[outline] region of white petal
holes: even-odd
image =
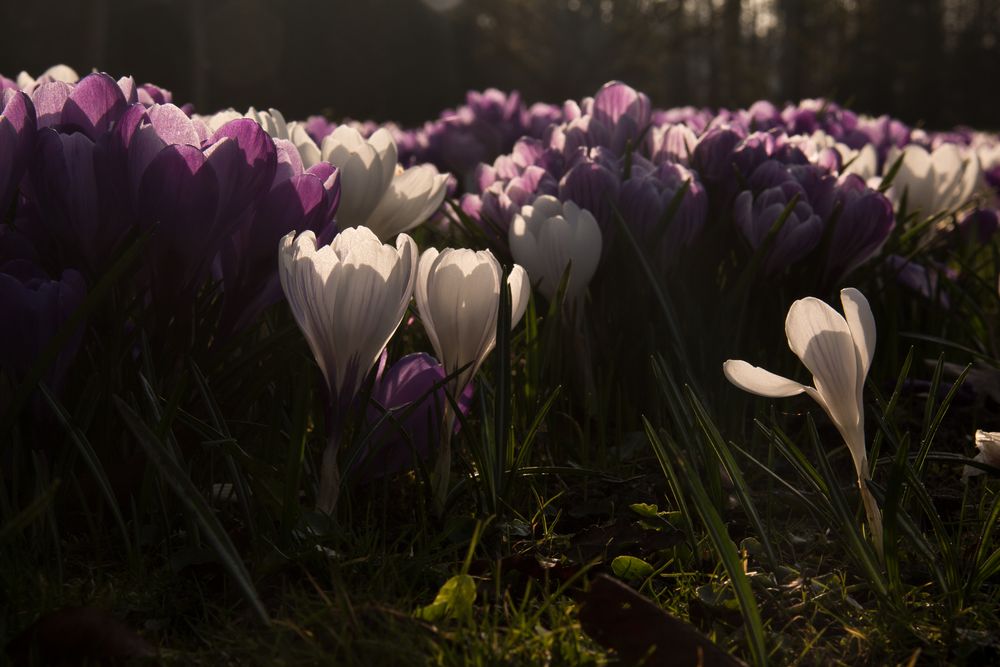
[[[522,266],[515,264],[512,269],[508,277],[508,284],[511,290],[512,304],[511,329],[513,329],[523,316],[526,310],[530,297],[530,287],[527,274]]]
[[[793,302],[786,318],[785,330],[789,346],[813,375],[815,388],[824,399],[831,418],[844,433],[852,433],[857,427],[860,417],[857,391],[858,359],[851,331],[845,319],[822,300],[811,297]],[[849,442],[853,449],[858,444]]]
[[[806,389],[802,384],[778,375],[759,367],[754,366],[743,360],[727,360],[723,365],[723,371],[727,379],[736,386],[745,391],[762,396],[776,398],[793,396],[803,393]]]
[[[869,303],[864,295],[858,290],[854,288],[844,288],[840,293],[846,319],[857,352],[860,369],[859,385],[863,383],[870,369],[874,354],[877,335],[876,324]]]

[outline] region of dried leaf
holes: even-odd
[[[86,664],[114,664],[137,658],[155,658],[158,654],[154,647],[107,611],[90,607],[67,607],[44,615],[9,643],[6,650],[15,664],[71,665]]]
[[[627,664],[640,663],[646,667],[689,667],[696,664],[705,667],[745,667],[745,663],[728,654],[689,624],[674,617],[622,582],[601,574],[594,579],[589,590],[582,597],[580,618],[583,629],[596,641],[607,648],[617,651]]]

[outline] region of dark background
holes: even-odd
[[[964,124],[995,129],[1000,125],[1000,0],[126,0],[3,0],[0,10],[0,71],[11,78],[24,68],[35,76],[53,63],[66,62],[83,74],[93,67],[169,88],[179,102],[192,101],[202,113],[225,107],[275,106],[291,119],[315,113],[416,124],[461,101],[466,89],[491,86],[522,91],[527,101],[558,102],[591,94],[604,82],[617,77],[648,93],[656,106],[743,106],[763,97],[778,101],[825,95],[867,113],[888,113],[935,129]]]

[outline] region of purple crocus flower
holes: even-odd
[[[137,101],[147,107],[156,104],[167,104],[173,102],[173,96],[170,91],[150,83],[146,83],[137,88]]]
[[[839,281],[859,266],[877,254],[895,227],[895,221],[892,203],[882,194],[869,188],[860,177],[852,174],[843,178],[832,196],[832,208],[839,209],[831,235],[828,255],[826,261],[826,274],[829,280]]]
[[[123,90],[115,80],[103,73],[92,73],[75,84],[53,81],[41,84],[32,94],[38,118],[38,128],[53,127],[64,133],[81,132],[94,142],[123,116],[128,107]]]
[[[985,169],[983,173],[986,182],[1000,197],[1000,163],[990,168]]]
[[[594,157],[589,153],[581,150],[572,166],[560,180],[558,196],[563,201],[572,201],[580,207],[592,213],[601,227],[602,234],[606,240],[613,231],[614,203],[619,200],[620,180],[618,167],[613,163],[614,157],[598,151],[593,152]]]
[[[223,329],[238,330],[249,324],[265,308],[279,301],[282,294],[279,280],[276,248],[280,239],[291,231],[299,232],[311,230],[320,238],[333,237],[333,219],[340,197],[340,172],[329,163],[321,162],[305,171],[297,149],[290,141],[275,140],[277,152],[277,169],[269,189],[256,205],[250,220],[236,229],[234,233],[223,242],[219,257],[219,265],[224,291]]]
[[[8,88],[0,90],[0,221],[6,218],[7,213],[28,165],[36,137],[36,115],[34,107],[29,97],[18,90]]]
[[[592,117],[608,129],[609,141],[606,145],[617,155],[623,155],[626,147],[630,141],[634,147],[640,135],[650,123],[650,100],[646,95],[621,82],[613,81],[604,85],[593,97]]]
[[[18,378],[31,369],[52,339],[81,304],[85,296],[86,288],[83,278],[77,271],[64,270],[59,280],[52,280],[36,265],[26,260],[13,260],[0,265],[0,312],[4,313],[5,322],[0,329],[0,367]],[[58,391],[82,340],[82,329],[69,339],[46,374],[46,381],[49,386]]]
[[[887,268],[895,277],[898,283],[929,300],[936,298],[936,303],[945,309],[950,308],[950,300],[946,291],[939,288],[942,276],[946,279],[954,279],[957,274],[939,265],[933,265],[929,268],[898,255],[889,255],[885,260]]]
[[[668,266],[675,262],[683,250],[691,244],[705,223],[708,205],[706,192],[696,173],[679,164],[664,163],[648,174],[635,176],[622,183],[619,200],[619,208],[626,223],[634,227],[642,238],[659,243],[658,259]],[[662,239],[656,236],[666,213],[671,203],[686,183],[687,190],[680,201]]]
[[[668,161],[688,165],[693,151],[698,142],[697,135],[686,124],[667,124],[653,128],[648,139],[650,154],[654,163],[659,164]]]
[[[367,455],[359,470],[361,481],[368,481],[413,467],[418,460],[427,460],[440,438],[444,408],[447,400],[443,385],[434,390],[434,385],[442,382],[446,376],[444,369],[435,358],[425,353],[413,353],[403,357],[384,373],[380,367],[372,395],[372,403],[367,410],[368,428],[377,428],[371,435]],[[471,404],[474,388],[471,382],[457,399],[460,410],[466,415]],[[414,404],[414,408],[404,418],[403,413]],[[461,423],[456,421],[456,433]],[[382,419],[387,411],[391,415]]]
[[[784,269],[806,256],[819,243],[823,229],[823,223],[810,204],[804,189],[797,181],[792,180],[764,190],[755,197],[751,191],[740,192],[734,203],[734,218],[737,226],[755,251],[761,248],[771,229],[794,197],[798,199],[775,238],[764,265],[765,272],[770,274]]]
[[[742,141],[743,136],[731,128],[717,128],[710,131],[701,137],[693,152],[691,159],[692,165],[707,185],[711,188],[721,188],[735,180],[735,175],[733,161],[733,154]]]
[[[766,131],[778,127],[783,123],[781,113],[773,103],[765,100],[759,100],[751,105],[747,110],[748,124],[750,129],[754,131]]]
[[[1000,215],[997,210],[986,208],[977,208],[963,217],[959,222],[955,230],[959,237],[970,243],[983,246],[989,244],[1000,226]]]
[[[170,104],[145,107],[134,105],[117,126],[117,146],[127,154],[126,178],[140,227],[157,226],[151,266],[154,292],[170,300],[197,286],[205,276],[209,263],[219,250],[223,240],[252,218],[258,204],[271,188],[277,167],[277,156],[274,142],[257,123],[249,119],[238,119],[225,124],[203,144],[194,123],[178,108]]]

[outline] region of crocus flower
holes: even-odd
[[[987,464],[1000,469],[1000,433],[977,430],[975,433],[975,443],[979,452],[972,460]],[[963,470],[963,477],[966,478],[972,476],[983,475],[985,471],[976,467],[966,465]]]
[[[952,144],[945,144],[930,152],[921,146],[912,144],[901,150],[894,147],[889,151],[885,164],[887,169],[902,155],[902,162],[888,192],[898,206],[905,194],[908,212],[918,211],[925,218],[955,209],[968,201],[977,187],[980,176],[980,164],[975,152]]]
[[[448,248],[440,251],[431,247],[421,255],[415,291],[415,297],[421,320],[437,356],[448,375],[456,374],[449,386],[452,395],[458,397],[469,384],[495,344],[502,274],[501,265],[490,252]],[[447,488],[451,462],[450,437],[453,414],[446,406],[444,437],[435,468],[434,493],[439,503],[443,503]],[[521,266],[514,264],[507,281],[511,294],[511,326],[515,326],[525,312],[529,298],[530,288],[526,272]]]
[[[296,237],[294,231],[282,238],[279,247],[279,273],[281,285],[293,314],[324,376],[330,396],[332,431],[330,441],[324,451],[317,508],[330,514],[335,507],[340,486],[337,459],[338,441],[344,418],[361,385],[401,321],[413,292],[417,261],[416,245],[409,236],[402,234],[397,237],[395,246],[383,245],[372,231],[364,227],[346,229],[336,236],[329,246],[318,248],[313,231],[305,231]]]
[[[297,150],[288,140],[275,140],[278,156],[278,167],[269,191],[258,203],[250,220],[241,226],[223,243],[218,262],[224,289],[223,329],[240,329],[252,322],[261,311],[279,300],[281,293],[278,276],[278,266],[274,247],[282,237],[291,232],[312,231],[321,238],[333,236],[333,221],[340,195],[339,171],[332,165],[322,162],[305,171]]]
[[[79,273],[70,269],[64,270],[58,280],[51,279],[39,268],[27,260],[13,260],[0,265],[0,310],[4,315],[4,323],[0,328],[0,366],[17,378],[30,371],[48,344],[82,303],[86,292],[85,282]],[[68,340],[47,372],[46,381],[52,389],[58,391],[82,340],[82,329]]]
[[[619,202],[620,211],[625,222],[635,228],[645,242],[653,243],[654,256],[666,266],[674,264],[684,249],[692,243],[705,224],[708,210],[707,194],[696,173],[680,164],[665,162],[646,175],[635,174],[622,185]],[[683,187],[687,188],[662,236],[659,236],[664,217],[680,191]]]
[[[545,195],[538,197],[530,206],[524,206],[514,218],[509,231],[509,243],[513,259],[526,268],[529,277],[549,300],[554,297],[566,270],[570,266],[570,274],[566,289],[566,301],[571,304],[581,297],[597,268],[601,255],[601,232],[593,215],[570,201],[563,203],[553,196]]]
[[[831,235],[826,270],[828,277],[834,280],[842,278],[877,254],[895,227],[895,219],[892,205],[884,195],[867,187],[860,177],[849,174],[841,180],[832,198],[833,206],[840,209]]]
[[[203,142],[195,123],[177,107],[167,104],[146,108],[135,104],[115,128],[118,149],[126,154],[125,187],[132,199],[141,227],[157,225],[151,265],[154,293],[171,302],[199,285],[225,239],[253,216],[257,206],[270,190],[277,168],[277,154],[274,142],[254,121],[241,118],[226,123]]]
[[[613,225],[614,205],[618,199],[620,187],[617,165],[612,163],[614,157],[596,150],[593,156],[583,151],[574,164],[561,179],[559,185],[559,198],[564,201],[571,201],[591,212],[600,225],[605,236],[611,233]]]
[[[608,128],[610,139],[608,146],[618,155],[623,154],[629,142],[634,144],[650,122],[651,107],[649,98],[644,94],[621,82],[613,81],[604,85],[594,96],[592,110],[593,118]]]
[[[20,72],[17,77],[17,85],[23,90],[29,90],[43,83],[54,81],[66,83],[75,83],[79,80],[79,76],[73,68],[63,64],[57,64],[48,69],[36,79],[24,71]]]
[[[750,190],[739,193],[734,204],[734,218],[737,226],[754,250],[761,248],[773,226],[795,197],[795,203],[775,239],[764,265],[766,273],[775,273],[804,258],[820,241],[823,229],[823,221],[814,211],[802,186],[796,180],[789,180],[765,190],[754,198]]]
[[[342,125],[322,141],[322,159],[339,168],[342,174],[342,197],[337,217],[338,225],[342,228],[366,225],[382,239],[386,240],[425,221],[439,208],[446,194],[447,176],[439,174],[432,165],[421,165],[404,170],[398,166],[396,146],[388,130],[379,129],[367,141],[353,128]]]
[[[844,317],[820,299],[809,297],[795,301],[789,309],[784,325],[789,347],[813,375],[813,386],[804,385],[741,360],[727,360],[722,368],[729,381],[741,389],[762,396],[775,398],[792,396],[805,393],[815,400],[828,415],[847,445],[856,469],[859,487],[876,549],[882,552],[882,534],[881,513],[866,484],[870,474],[866,450],[864,428],[863,386],[872,362],[876,340],[876,326],[868,301],[861,292],[853,288],[845,288],[840,292]]]
[[[439,441],[446,400],[442,383],[446,376],[443,368],[438,361],[426,353],[419,352],[404,356],[376,378],[367,415],[368,427],[377,429],[369,436],[371,444],[361,468],[361,479],[365,481],[390,474],[411,467],[416,460],[426,460]],[[465,414],[471,404],[474,385],[470,384],[457,399],[458,407]]]
[[[30,159],[36,136],[36,120],[34,107],[29,97],[24,93],[10,89],[0,90],[0,220],[4,219]]]

